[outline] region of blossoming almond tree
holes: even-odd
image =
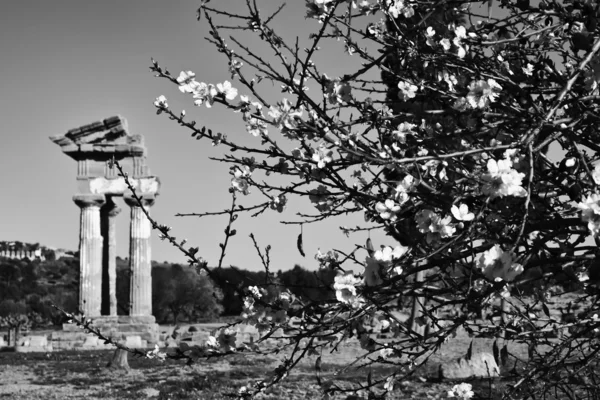
[[[236,202],[252,191],[264,200],[221,211],[231,216],[225,238],[236,234],[231,225],[240,213],[288,212],[288,198],[296,197],[314,206],[314,214],[302,214],[302,223],[316,223],[332,216],[356,213],[365,219],[363,228],[385,232],[385,242],[316,254],[318,266],[339,271],[332,288],[336,300],[307,304],[284,290],[276,301],[265,301],[266,288],[275,281],[242,290],[245,299],[244,323],[255,325],[265,339],[281,328],[290,332],[284,342],[290,353],[283,364],[264,380],[240,389],[239,396],[251,397],[285,378],[298,361],[357,338],[365,352],[355,364],[364,367],[379,363],[395,366],[378,376],[365,373],[365,380],[351,386],[320,380],[324,394],[366,392],[384,396],[463,328],[473,336],[490,335],[528,343],[530,355],[507,354],[507,347],[490,349],[503,368],[521,363],[506,397],[522,398],[540,396],[552,390],[593,393],[594,357],[600,346],[593,334],[598,327],[598,254],[600,215],[598,151],[600,56],[598,1],[502,1],[497,4],[466,1],[356,0],[306,0],[306,23],[312,31],[305,46],[287,43],[271,26],[280,11],[264,16],[254,0],[232,10],[205,1],[197,14],[230,70],[221,82],[205,83],[191,70],[172,75],[155,60],[151,67],[156,76],[170,81],[196,107],[227,107],[254,140],[254,145],[241,144],[233,134],[200,127],[184,113],[170,108],[163,94],[154,101],[157,112],[180,124],[203,143],[232,150],[219,160],[231,164],[231,190]],[[322,46],[339,43],[347,56],[362,61],[354,72],[336,77],[313,61]],[[259,344],[237,342],[234,326],[216,332],[205,346],[192,352],[197,356],[259,350]],[[565,302],[569,293],[574,293],[582,312],[566,326],[551,309],[552,302]],[[152,221],[162,236],[180,248],[195,264],[211,273],[194,248],[188,248],[169,233],[169,228]],[[418,317],[406,323],[393,312],[398,299],[412,299],[420,305]],[[272,54],[270,61],[254,52],[250,42],[234,35],[242,31],[266,43]],[[471,385],[456,386],[449,392],[452,397],[471,398]],[[284,94],[274,97],[260,81],[278,84]],[[575,334],[558,339],[550,337],[565,326]],[[502,299],[504,315],[498,319],[493,307]],[[391,332],[386,340],[376,338],[374,328]],[[544,344],[543,363],[537,352]],[[302,320],[292,327],[290,317]],[[481,311],[491,318],[480,320]]]

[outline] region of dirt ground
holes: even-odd
[[[203,360],[191,366],[187,366],[181,361],[160,361],[129,357],[130,373],[109,371],[105,366],[112,356],[112,351],[71,351],[48,353],[26,353],[0,352],[0,399],[147,399],[229,399],[227,395],[261,378],[274,369],[283,355],[256,356],[243,354],[229,356],[224,359]],[[390,399],[445,399],[453,382],[439,382],[432,379],[439,363],[457,358],[465,354],[470,342],[468,338],[458,338],[451,344],[446,345],[416,377],[400,383]],[[320,399],[322,395],[315,375],[314,364],[316,357],[312,356],[302,362],[284,382],[260,397],[264,399]],[[346,364],[362,351],[357,343],[353,343],[332,354],[323,353],[323,379],[333,378],[340,386],[365,380],[369,371],[364,369],[356,371],[352,369],[341,375],[332,375],[335,367]],[[505,384],[501,380],[472,382],[480,398],[500,398]],[[473,350],[491,352],[492,340],[482,339],[475,342]],[[384,370],[372,369],[372,378],[376,378]],[[348,394],[332,397],[336,399],[345,399]]]

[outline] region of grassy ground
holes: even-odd
[[[276,366],[281,356],[255,356],[238,354],[222,359],[204,360],[192,366],[186,366],[181,361],[158,361],[129,357],[130,373],[112,372],[104,367],[113,355],[111,351],[74,351],[49,353],[22,353],[6,352],[0,353],[0,399],[144,399],[153,394],[156,399],[227,399],[226,394],[263,377]],[[443,348],[417,376],[398,385],[391,399],[428,399],[445,398],[453,383],[437,381],[431,378],[435,373],[438,363],[464,356],[470,342],[469,338],[458,338]],[[315,376],[314,365],[315,357],[311,357],[302,363],[282,384],[266,393],[262,399],[318,399],[322,397]],[[334,378],[341,386],[366,380],[367,370],[348,370],[342,375],[332,376],[334,369],[352,360],[361,351],[358,344],[349,344],[336,354],[323,354],[323,379]],[[508,381],[497,381],[482,380],[472,382],[479,398],[499,399]],[[475,342],[473,350],[491,352],[492,340],[482,339]],[[375,368],[371,370],[374,379],[385,370]],[[513,346],[512,351],[523,351]],[[340,395],[336,399],[347,398]]]

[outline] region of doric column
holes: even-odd
[[[130,269],[131,273],[130,280],[130,316],[152,316],[152,292],[151,269],[151,224],[139,203],[132,196],[124,196],[125,201],[131,208],[130,235]],[[142,205],[147,212],[153,204],[155,199],[155,195],[142,195]]]
[[[102,313],[112,316],[117,316],[116,278],[117,280],[116,263],[117,254],[116,249],[116,217],[121,212],[121,208],[116,205],[111,197],[109,197],[106,204],[101,210],[102,226],[102,234],[104,237],[103,262],[103,297]]]
[[[80,227],[79,255],[80,261],[80,275],[79,308],[87,317],[93,317],[100,316],[101,300],[102,260],[102,240],[100,222],[100,208],[105,202],[105,195],[80,194],[73,197],[74,202],[81,208]]]

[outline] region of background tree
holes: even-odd
[[[155,316],[161,321],[171,321],[176,324],[181,321],[180,317],[184,317],[187,322],[197,322],[203,320],[209,320],[219,316],[223,309],[220,303],[223,297],[220,291],[208,277],[199,275],[191,268],[175,264],[164,267],[156,267],[152,269],[153,285],[153,308]]]
[[[5,300],[0,303],[0,327],[8,328],[8,346],[17,346],[21,333],[24,328],[29,328],[34,318],[29,318],[33,314],[27,312],[27,307],[24,303],[11,300]]]
[[[282,288],[288,289],[292,294],[305,301],[312,301],[316,302],[326,300],[330,300],[335,297],[335,293],[332,291],[331,287],[334,281],[335,271],[325,269],[317,271],[310,271],[297,264],[291,270],[283,271],[278,271],[277,277]]]

